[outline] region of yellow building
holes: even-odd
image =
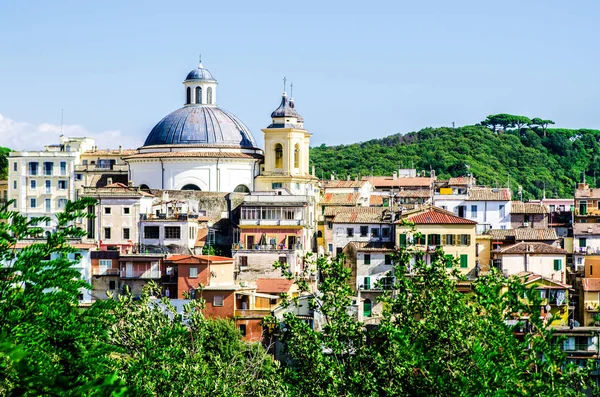
[[[8,200],[8,180],[0,180],[0,202],[3,203],[7,202]]]
[[[535,287],[542,299],[539,313],[540,317],[543,317],[549,326],[565,326],[569,325],[570,312],[569,307],[569,291],[571,286],[534,273],[524,272],[516,276],[525,278],[523,284],[528,287]]]
[[[600,322],[595,319],[596,316],[600,315],[600,278],[584,278],[581,280],[580,307],[582,308],[580,316],[582,326],[593,326]]]
[[[396,223],[396,244],[400,246],[413,245],[426,252],[424,260],[429,262],[437,248],[442,248],[446,255],[457,259],[459,263],[459,270],[471,280],[477,277],[479,270],[477,259],[476,240],[476,228],[477,222],[456,216],[451,212],[435,207],[427,207],[426,209],[420,210],[407,214],[404,219],[414,224],[414,232],[410,227],[402,225],[401,220]],[[422,234],[422,238],[416,238],[418,233]]]

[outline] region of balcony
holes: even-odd
[[[126,278],[149,279],[158,279],[162,277],[161,272],[156,270],[155,271],[151,270],[143,271],[145,272],[133,271],[126,271],[121,270],[120,275],[121,278]]]
[[[232,251],[241,252],[282,252],[280,251],[292,252],[298,250],[302,250],[303,248],[302,244],[295,244],[291,246],[272,244],[262,245],[256,244],[250,247],[246,247],[240,244],[232,244]]]
[[[574,253],[576,254],[583,255],[600,255],[600,248],[588,247],[575,247],[574,249]]]
[[[155,214],[140,214],[140,221],[152,221],[173,220],[177,221],[181,220],[198,219],[200,215],[196,214],[169,214],[161,213],[157,215]]]
[[[575,217],[576,216],[600,216],[600,209],[590,208],[588,207],[586,211],[582,211],[578,208],[574,210]]]
[[[122,172],[124,173],[128,171],[127,164],[121,164],[103,165],[89,164],[87,165],[81,164],[79,165],[75,165],[75,172],[95,172],[93,171],[104,172],[109,171]]]
[[[598,352],[598,346],[592,343],[569,343],[565,341],[564,343],[563,341],[563,351],[568,352],[587,352],[594,353]]]
[[[254,226],[303,226],[305,221],[301,219],[295,220],[278,220],[256,219],[240,219],[240,225],[245,226],[251,225]]]
[[[239,309],[234,311],[234,317],[240,318],[263,318],[271,314],[271,309],[248,310],[241,310]]]
[[[119,269],[117,268],[96,267],[95,267],[93,268],[92,269],[92,275],[96,276],[109,275],[118,276],[119,274]]]

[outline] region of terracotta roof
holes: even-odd
[[[539,203],[533,203],[517,201],[513,201],[511,205],[511,214],[544,214],[549,213],[547,209],[543,204]]]
[[[447,211],[440,209],[432,207],[433,208],[427,211],[408,216],[408,220],[417,224],[469,224],[474,225],[478,222],[462,218],[457,216]]]
[[[475,187],[474,187],[469,190],[466,200],[471,201],[511,201],[511,194],[510,189],[504,188]]]
[[[574,223],[573,226],[573,234],[576,235],[599,235],[600,233],[600,223]]]
[[[359,210],[365,212],[370,212],[380,214],[385,210],[380,207],[372,207],[350,206],[326,206],[324,210],[324,216],[328,217],[335,216],[340,213],[347,212],[353,212]]]
[[[184,152],[177,151],[179,152],[163,152],[141,153],[126,157],[126,160],[134,159],[155,158],[228,158],[261,158],[264,156],[246,153],[232,152],[202,152],[198,151]]]
[[[432,191],[428,189],[416,189],[412,190],[401,190],[393,193],[397,197],[416,198],[431,197],[432,195]]]
[[[374,187],[430,187],[433,183],[436,178],[426,177],[398,177],[395,179],[391,176],[377,176],[373,177],[365,177],[364,179],[368,180]]]
[[[556,287],[563,289],[570,289],[571,285],[566,284],[550,278],[534,273],[524,271],[526,272],[520,272],[514,275],[515,276],[521,278],[525,278],[523,284],[528,284],[540,280],[544,280],[552,284]],[[544,285],[539,285],[538,289],[548,288],[552,288],[552,286]]]
[[[499,251],[503,254],[519,254],[523,253],[548,254],[567,254],[566,250],[547,244],[539,242],[522,242],[509,246]]]
[[[197,234],[197,238],[194,247],[198,247],[202,248],[205,246],[206,242],[206,238],[208,234],[209,229],[207,228],[199,228]]]
[[[330,188],[360,188],[364,186],[367,182],[367,181],[362,180],[358,181],[350,180],[352,181],[340,180],[327,180],[323,182],[323,186],[325,189]]]
[[[191,261],[196,262],[200,260],[214,262],[231,262],[234,260],[233,258],[214,255],[195,255],[177,254],[175,255],[171,255],[167,256],[166,260],[172,262],[180,262]]]
[[[294,284],[294,280],[290,280],[286,278],[258,278],[256,282],[257,288],[257,292],[262,293],[275,293],[279,294],[288,292],[293,284]]]
[[[473,178],[471,177],[453,177],[455,178],[450,178],[447,182],[449,186],[468,186],[469,184],[473,184]]]
[[[382,222],[382,211],[380,207],[376,209],[380,211],[373,211],[372,207],[354,207],[354,211],[348,211],[338,212],[335,216],[333,220],[334,223],[378,223]]]
[[[395,252],[394,244],[390,242],[363,242],[353,241],[347,244],[349,245],[352,244],[356,249],[357,251],[364,252]]]
[[[582,286],[584,291],[600,291],[600,278],[584,278],[580,281],[582,281]]]
[[[369,205],[372,206],[383,206],[383,196],[379,195],[370,195],[369,200]]]
[[[557,234],[555,229],[550,228],[544,229],[522,228],[516,229],[492,229],[488,232],[492,237],[493,239],[500,240],[505,240],[509,237],[514,237],[514,241],[525,241],[548,240],[557,240],[558,238]]]
[[[323,195],[320,204],[346,205],[357,205],[360,195],[359,193],[327,193]]]

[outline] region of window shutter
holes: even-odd
[[[562,270],[562,260],[560,259],[555,259],[554,262],[554,270]]]
[[[466,240],[467,244],[465,245],[470,246],[471,244],[471,236],[469,235],[467,235],[467,240],[466,238],[467,242]]]
[[[452,245],[456,246],[457,244],[457,235],[454,235],[453,233],[452,238]]]
[[[370,290],[370,277],[364,277],[364,289],[366,290]]]
[[[442,234],[441,237],[441,244],[439,245],[446,245],[446,234]]]
[[[400,234],[400,245],[401,247],[405,247],[407,243],[407,235],[403,233],[404,234]]]
[[[468,255],[464,254],[461,254],[460,257],[460,267],[463,268],[467,268],[468,266]]]
[[[440,244],[441,246],[441,236],[440,234],[436,234],[435,236],[436,238],[435,245],[439,246]]]

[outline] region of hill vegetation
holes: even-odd
[[[569,129],[547,128],[555,122],[549,120],[504,114],[489,116],[479,124],[455,128],[442,127],[436,128],[425,128],[416,132],[400,133],[383,138],[347,145],[328,146],[322,145],[311,149],[311,160],[316,169],[317,177],[329,178],[332,172],[340,179],[350,176],[389,175],[399,168],[415,168],[429,173],[432,169],[440,179],[465,175],[471,172],[477,179],[478,184],[500,187],[510,185],[515,194],[522,185],[524,199],[541,198],[545,189],[546,197],[572,197],[576,181],[581,181],[584,174],[588,183],[594,187],[596,176],[600,178],[600,131],[591,129]]]

